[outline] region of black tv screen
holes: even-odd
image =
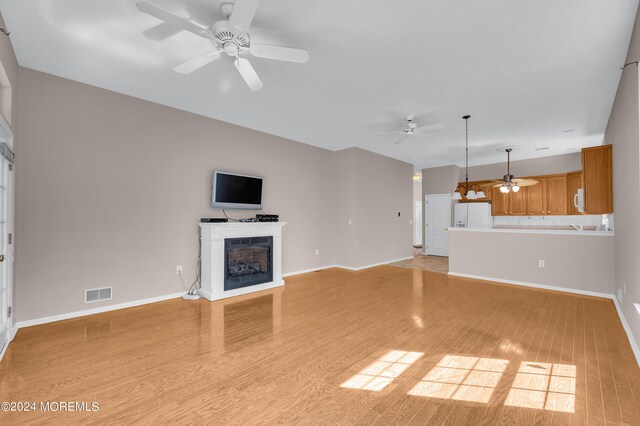
[[[214,171],[212,185],[212,207],[226,209],[247,209],[262,210],[262,203],[263,178],[259,177],[229,173],[218,171]]]

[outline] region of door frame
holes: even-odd
[[[13,152],[14,136],[11,127],[0,111],[0,144],[6,145],[10,152],[13,161],[6,160],[9,164],[6,186],[6,231],[8,240],[6,245],[7,249],[5,256],[6,267],[7,293],[7,308],[12,310],[8,318],[7,323],[7,343],[4,348],[0,348],[0,361],[15,336],[15,316],[13,311],[14,291],[14,261],[15,231],[14,227],[15,219],[15,158]],[[1,157],[0,160],[5,160]]]
[[[451,227],[452,217],[452,193],[444,193],[442,194],[431,194],[425,195],[424,202],[424,217],[423,226],[424,230],[423,247],[423,255],[432,255],[428,253],[429,247],[429,242],[428,238],[429,226],[429,220],[428,222],[429,212],[428,205],[429,201],[429,197],[438,197],[447,196],[449,200],[449,213],[448,226]],[[447,256],[441,255],[434,255],[439,256],[448,257],[448,252]]]

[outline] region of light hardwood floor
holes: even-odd
[[[422,255],[418,255],[413,258],[393,263],[390,265],[395,266],[417,269],[420,269],[435,272],[448,273],[449,262],[448,257]]]
[[[0,366],[0,401],[98,401],[98,413],[0,413],[0,424],[364,424],[475,424],[640,424],[640,372],[612,302],[608,300],[467,280],[421,270],[385,266],[357,272],[334,269],[287,278],[286,288],[252,297],[219,302],[174,300],[19,330]]]

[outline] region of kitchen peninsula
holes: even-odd
[[[562,229],[526,229],[492,228],[484,229],[462,228],[449,228],[449,275],[543,288],[556,289],[583,294],[608,297],[613,293],[614,265],[614,231],[587,231]]]

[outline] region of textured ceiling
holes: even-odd
[[[627,50],[638,2],[634,0],[550,0],[528,1],[506,0],[397,0],[392,2],[376,0],[263,0],[254,21],[251,40],[309,49],[311,59],[305,64],[293,64],[256,58],[250,59],[265,85],[263,91],[250,92],[235,70],[231,58],[225,57],[187,76],[176,74],[172,67],[212,48],[209,41],[184,31],[162,41],[154,41],[142,33],[160,22],[138,11],[133,0],[0,0],[0,8],[8,25],[19,65],[332,150],[356,146],[415,164],[416,168],[464,163],[464,114],[470,114],[471,164],[504,161],[504,153],[496,149],[508,145],[517,145],[513,160],[566,153],[601,143]],[[220,19],[219,0],[148,0],[204,26]],[[420,124],[444,123],[445,128],[408,138],[401,145],[393,145],[395,136],[379,136],[375,133],[402,129],[399,120],[409,113],[418,116]]]

